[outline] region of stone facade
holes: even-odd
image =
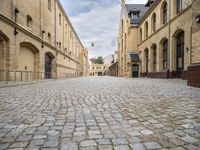
[[[95,63],[91,64],[91,70],[90,75],[93,76],[104,76],[106,72],[107,68],[107,65],[103,64],[93,64]]]
[[[30,0],[0,0],[0,56],[0,68],[1,72],[0,76],[1,80],[5,80],[6,77],[11,80],[13,79],[13,75],[12,71],[16,72],[20,71],[25,72],[29,72],[36,78],[44,76],[48,78],[52,78],[63,77],[70,74],[70,75],[77,76],[81,74],[81,68],[84,68],[84,66],[80,66],[80,62],[82,55],[79,54],[85,50],[81,42],[63,8],[59,0],[35,0],[34,2]],[[20,74],[14,77],[19,78]]]
[[[130,5],[125,4],[125,0],[122,0],[122,11],[120,24],[119,37],[119,76],[125,76],[132,77],[132,71],[133,65],[139,65],[139,69],[140,75],[144,77],[161,78],[180,78],[187,79],[188,75],[188,66],[190,66],[192,58],[192,18],[192,0],[183,0],[178,4],[178,0],[149,0],[147,4],[142,7],[135,5]],[[137,53],[140,55],[141,61],[140,63],[136,63],[132,61],[128,60],[129,59],[127,55],[129,51]],[[200,60],[200,57],[196,55],[194,59]],[[127,6],[132,7],[132,9],[127,10]],[[137,17],[136,12],[140,13],[138,19]],[[198,31],[195,36],[199,36]]]
[[[200,1],[198,0],[193,0],[192,9],[192,20],[193,25],[192,28],[192,43],[191,60],[192,64],[189,66],[188,71],[188,85],[194,86],[196,87],[200,87],[200,21],[197,21],[197,23],[195,18],[196,18],[198,15],[200,19]]]
[[[117,62],[113,63],[113,64],[109,66],[109,75],[112,76],[118,76],[118,62]]]
[[[81,72],[80,74],[83,76],[89,76],[90,71],[89,73],[89,67],[88,54],[88,50],[87,49],[83,49],[80,53],[81,53],[80,56],[80,60],[81,58],[80,62]]]

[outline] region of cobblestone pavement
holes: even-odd
[[[56,149],[67,150],[96,150],[127,150],[131,149],[135,150],[152,149],[172,149],[176,150],[189,149],[193,150],[200,149],[200,89],[198,89],[186,86],[186,82],[181,80],[141,79],[132,79],[108,77],[89,77],[85,78],[81,78],[62,80],[3,88],[0,89],[0,149],[31,150],[52,150]]]

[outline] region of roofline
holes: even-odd
[[[74,33],[80,43],[80,44],[82,47],[83,49],[84,47],[80,39],[73,26],[68,16],[67,15],[67,14],[64,9],[60,1],[61,0],[56,0],[58,4],[58,5],[63,13],[63,14],[68,22],[69,22],[70,25],[72,30],[73,30]]]
[[[147,10],[145,14],[141,19],[138,24],[138,28],[143,22],[149,15],[154,9],[161,1],[162,0],[155,0],[152,6]]]

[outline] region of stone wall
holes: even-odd
[[[0,0],[1,3],[0,8],[0,40],[5,42],[7,43],[6,48],[1,46],[0,49],[1,53],[0,54],[4,53],[3,58],[6,61],[1,61],[1,66],[6,66],[0,68],[0,69],[9,70],[43,72],[45,72],[45,54],[48,53],[52,56],[51,69],[52,74],[55,74],[55,77],[58,77],[64,74],[73,74],[80,75],[80,68],[83,66],[80,66],[80,53],[84,48],[80,41],[78,36],[65,12],[62,6],[58,0],[50,0],[51,4],[49,5],[47,0],[35,0],[34,2],[30,0],[18,0],[14,1],[10,0]],[[2,40],[1,37],[7,37]]]

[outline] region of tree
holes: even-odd
[[[100,56],[96,59],[95,63],[98,64],[103,64],[104,62],[103,63],[103,58],[104,57]]]

